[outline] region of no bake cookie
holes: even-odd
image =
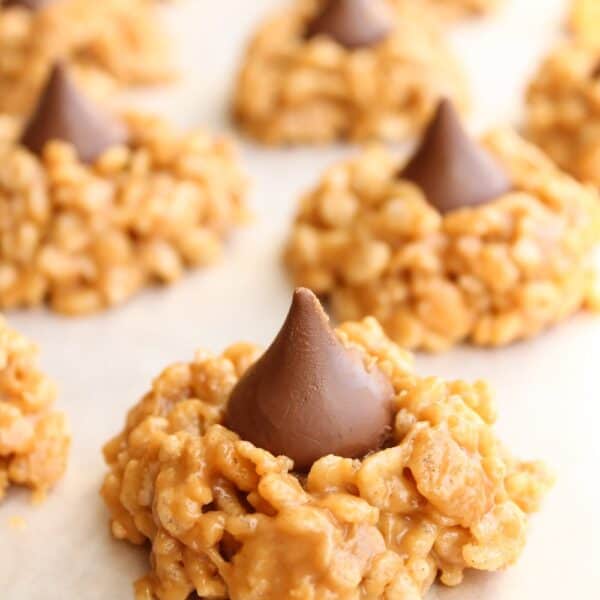
[[[328,142],[341,138],[359,140],[371,138],[402,140],[420,130],[427,121],[441,96],[451,97],[460,108],[467,104],[467,93],[463,75],[437,27],[421,11],[408,5],[399,6],[384,0],[295,0],[288,8],[261,26],[248,47],[238,79],[233,110],[235,120],[246,133],[263,142],[271,144]]]
[[[527,96],[527,132],[530,138],[564,169],[583,181],[600,186],[600,3],[595,0],[573,0],[569,25],[569,34],[544,61],[529,86]]]
[[[34,493],[34,499],[42,499],[44,495],[62,476],[66,467],[70,442],[70,434],[67,420],[62,413],[54,412],[52,408],[57,393],[54,384],[37,366],[37,349],[29,340],[7,326],[6,322],[0,316],[0,501],[11,485],[28,486]]]
[[[67,62],[89,92],[101,95],[116,84],[132,85],[163,82],[172,76],[172,68],[167,38],[154,14],[154,9],[144,0],[12,0],[0,4],[0,112],[13,115],[18,121],[32,110],[52,66],[59,59]]]
[[[530,138],[563,168],[579,179],[600,186],[600,14],[595,27],[596,43],[591,42],[589,31],[564,41],[546,58],[530,85],[527,94],[527,132]]]
[[[55,310],[68,314],[90,313],[124,301],[141,288],[153,282],[170,283],[181,276],[185,268],[212,263],[219,255],[225,238],[247,215],[243,198],[247,180],[238,165],[236,153],[229,141],[198,131],[181,135],[160,119],[134,114],[121,121],[101,110],[77,89],[64,65],[55,67],[35,112],[25,128],[19,143],[0,146],[0,307],[30,306],[46,302]]]
[[[595,0],[570,0],[571,7],[569,21],[568,25],[570,34],[584,44],[590,47],[593,47],[600,51],[600,4]]]
[[[503,0],[416,0],[393,0],[399,3],[408,3],[417,4],[437,15],[445,19],[455,19],[465,17],[485,15],[494,11],[503,3]]]
[[[106,445],[104,453],[110,469],[101,492],[111,512],[112,535],[135,544],[151,543],[151,573],[135,585],[137,600],[185,600],[194,592],[201,598],[240,600],[344,599],[381,600],[385,598],[422,599],[437,577],[446,585],[459,585],[466,569],[495,571],[516,562],[526,542],[527,514],[535,512],[553,480],[542,463],[515,461],[494,435],[495,408],[488,386],[415,375],[411,356],[387,338],[374,318],[345,324],[333,331],[313,293],[298,289],[284,325],[270,348],[263,354],[253,346],[238,343],[217,356],[200,351],[192,362],[169,366],[129,414],[123,432]]]
[[[592,262],[592,250],[600,236],[599,203],[595,190],[583,186],[556,168],[541,152],[509,130],[493,130],[478,143],[467,136],[449,102],[442,102],[414,156],[405,164],[385,149],[373,147],[348,162],[329,169],[315,189],[303,198],[284,257],[295,283],[310,287],[329,301],[336,318],[351,321],[371,314],[379,320],[390,337],[405,347],[437,351],[465,340],[484,346],[503,345],[535,334],[586,306],[599,307],[599,294]]]

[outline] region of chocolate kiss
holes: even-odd
[[[502,167],[482,148],[477,145],[466,133],[454,108],[448,100],[442,100],[424,135],[420,147],[399,176],[417,184],[423,191],[429,203],[436,207],[443,214],[463,207],[476,206],[494,200],[511,190],[512,186]]]
[[[293,459],[297,471],[306,472],[317,459],[330,454],[346,457],[359,457],[381,446],[391,426],[394,390],[386,376],[376,367],[367,368],[358,351],[345,348],[329,325],[327,317],[315,295],[307,289],[299,288],[295,292],[289,313],[277,337],[265,353],[247,372],[232,391],[225,419],[226,426],[236,432],[244,439],[276,455],[285,455]]]
[[[40,10],[57,2],[59,0],[4,0],[4,2],[0,2],[3,6],[8,7],[15,7],[19,6],[29,10],[35,11]]]
[[[125,143],[127,139],[127,132],[123,125],[101,110],[79,91],[71,79],[65,67],[60,64],[54,67],[45,89],[42,93],[38,105],[21,138],[21,143],[36,154],[40,155],[46,143],[52,140],[62,140],[70,143],[76,148],[79,158],[85,162],[92,162],[108,148]]]
[[[328,0],[324,8],[308,25],[307,34],[309,38],[319,35],[325,35],[334,39],[342,45],[350,49],[374,45],[387,37],[392,29],[393,21],[392,16],[386,5],[380,0]]]

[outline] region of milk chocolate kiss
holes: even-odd
[[[366,368],[358,351],[345,348],[329,325],[327,317],[314,294],[307,289],[299,288],[295,292],[289,313],[277,337],[265,353],[247,372],[232,391],[224,423],[242,438],[276,455],[285,455],[293,459],[297,471],[306,472],[317,459],[330,454],[352,458],[361,456],[381,446],[392,423],[392,402],[394,391],[387,377],[376,367]]]
[[[464,207],[476,206],[493,200],[510,191],[512,187],[508,177],[500,165],[464,131],[456,112],[449,100],[442,100],[424,135],[421,145],[402,172],[400,176],[417,184],[424,192],[429,203],[436,207],[442,214]]]
[[[352,49],[374,45],[387,37],[392,30],[393,20],[392,14],[382,0],[328,0],[323,9],[308,25],[307,34],[309,38],[319,35],[329,36],[345,47]]]
[[[106,114],[79,91],[71,79],[65,67],[60,64],[54,67],[34,113],[27,125],[20,142],[34,153],[41,154],[46,143],[52,140],[61,140],[71,143],[76,148],[79,158],[85,162],[92,162],[109,147],[127,142],[127,132],[124,126],[112,117]]]
[[[0,4],[5,7],[21,7],[29,10],[34,11],[40,10],[55,3],[60,0],[4,0]]]

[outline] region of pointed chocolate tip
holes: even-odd
[[[450,100],[442,99],[439,104],[435,113],[424,134],[421,144],[402,172],[400,176],[417,184],[423,191],[429,203],[436,207],[442,214],[464,207],[477,206],[495,200],[512,189],[512,185],[502,166],[486,151],[470,138],[463,128],[459,117]]]
[[[344,347],[329,325],[328,318],[315,295],[307,289],[301,287],[295,291],[288,315],[277,337],[261,358],[243,375],[231,394],[224,423],[244,439],[276,455],[292,457],[297,471],[307,471],[317,459],[330,454],[346,457],[359,457],[380,447],[391,425],[393,389],[387,377],[377,368],[367,369],[359,352]]]
[[[323,308],[319,300],[312,290],[304,287],[299,287],[294,290],[290,312],[302,314],[303,318],[310,314],[322,321],[329,329],[329,317]]]
[[[24,8],[28,10],[35,11],[43,9],[55,3],[59,0],[4,0],[0,5],[7,8],[12,7],[20,7]]]
[[[307,27],[307,37],[311,38],[321,34],[332,38],[347,48],[352,49],[371,46],[385,39],[391,33],[393,26],[393,16],[385,3],[380,0],[329,0],[321,12],[317,14]]]
[[[127,140],[127,131],[121,123],[104,112],[78,90],[65,67],[59,63],[53,68],[33,115],[27,125],[21,139],[21,143],[35,154],[41,155],[46,144],[54,139],[71,143],[75,148],[81,161],[91,163],[106,150],[112,146],[124,144]]]

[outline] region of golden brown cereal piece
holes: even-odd
[[[467,101],[466,87],[463,75],[437,27],[419,11],[407,6],[398,7],[391,13],[394,19],[391,33],[378,43],[357,49],[348,49],[330,37],[321,35],[307,39],[308,27],[324,0],[296,0],[290,7],[261,26],[248,47],[238,79],[233,106],[233,115],[239,126],[248,134],[262,142],[271,144],[331,142],[339,138],[357,140],[372,138],[402,140],[416,133],[428,120],[441,96],[449,97],[461,108],[465,108]]]
[[[150,391],[130,410],[123,432],[108,443],[103,451],[110,469],[101,492],[110,510],[113,536],[138,545],[150,541],[152,571],[136,585],[136,599],[184,600],[194,592],[201,598],[232,598],[248,600],[335,599],[382,600],[386,598],[421,599],[438,576],[445,585],[459,585],[466,569],[498,570],[516,562],[525,543],[527,512],[537,508],[553,479],[539,463],[521,463],[510,459],[492,431],[496,412],[487,385],[420,377],[414,373],[411,356],[387,338],[374,318],[344,324],[336,331],[341,341],[381,369],[393,385],[395,421],[390,446],[358,460],[329,455],[316,461],[305,478],[294,475],[290,458],[273,455],[244,441],[221,424],[231,390],[260,353],[252,346],[237,344],[218,357],[200,351],[191,363],[171,365],[155,380]]]
[[[529,87],[527,98],[527,134],[563,168],[581,180],[600,186],[600,48],[595,49],[579,41],[567,41],[552,53],[544,62]]]
[[[245,205],[246,178],[239,167],[235,150],[229,141],[200,131],[181,134],[157,118],[135,115],[128,117],[131,144],[111,147],[90,165],[81,163],[70,144],[59,142],[48,143],[40,159],[16,144],[0,147],[0,205],[2,212],[0,235],[0,307],[34,306],[46,302],[55,310],[70,315],[78,315],[100,310],[125,301],[141,288],[154,282],[170,283],[180,278],[185,269],[214,262],[220,255],[224,239],[248,216]]]
[[[41,500],[47,491],[62,477],[66,467],[70,441],[70,432],[65,416],[51,410],[57,393],[53,382],[38,369],[37,362],[37,350],[31,342],[7,326],[4,319],[0,316],[0,501],[10,485],[22,485],[31,488],[36,500]]]
[[[504,166],[514,190],[487,204],[441,214],[428,203],[419,187],[397,176],[402,167],[391,153],[374,147],[349,162],[330,168],[315,189],[304,196],[284,255],[295,284],[306,286],[329,300],[334,314],[340,321],[375,315],[390,337],[405,347],[439,351],[463,341],[485,346],[500,346],[535,335],[583,307],[597,305],[598,294],[590,251],[600,236],[600,211],[597,194],[559,171],[543,154],[510,131],[499,130],[487,135],[482,144]]]
[[[0,112],[23,118],[31,111],[50,69],[58,58],[66,60],[89,90],[100,96],[117,84],[132,85],[164,82],[173,75],[167,39],[154,14],[154,9],[144,0],[62,0],[35,12],[19,7],[0,8]]]

